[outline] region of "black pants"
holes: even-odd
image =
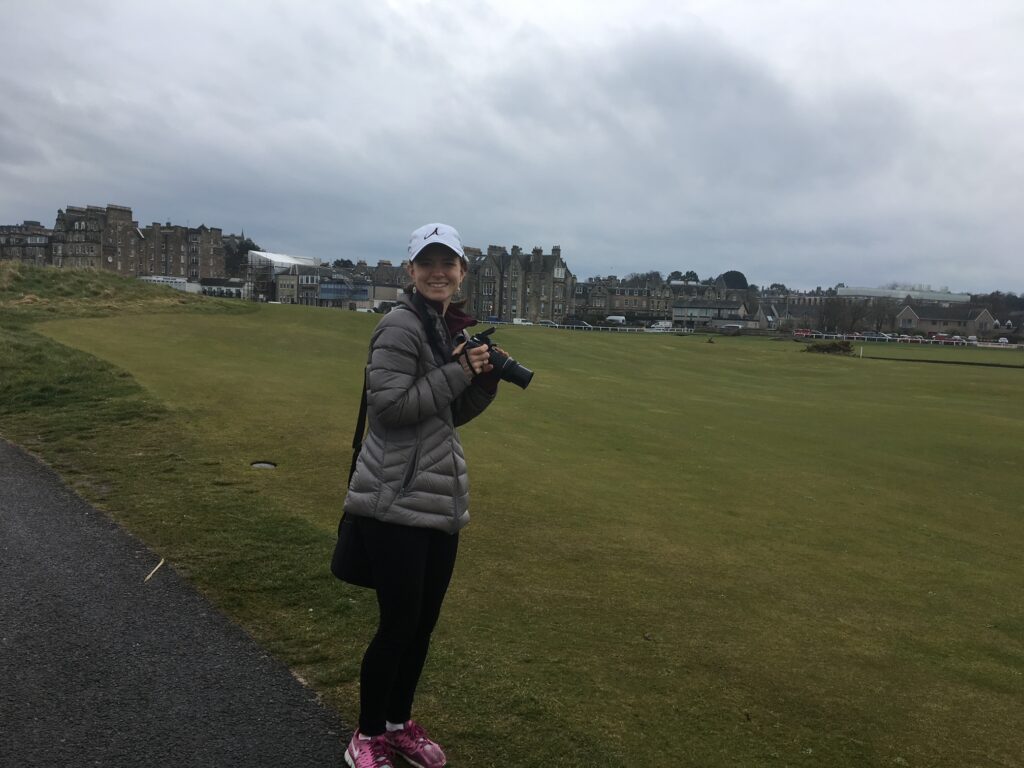
[[[357,518],[365,544],[371,557],[380,615],[379,627],[364,656],[361,667],[359,730],[368,736],[385,732],[385,721],[400,723],[410,719],[413,699],[428,651],[431,636],[452,575],[458,547],[458,536],[431,529],[384,523],[368,518]]]

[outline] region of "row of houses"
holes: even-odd
[[[656,273],[619,278],[613,275],[577,280],[556,244],[548,251],[491,245],[484,249],[465,247],[470,269],[461,291],[469,312],[481,318],[509,321],[514,318],[561,323],[602,321],[609,316],[624,316],[631,324],[670,320],[675,326],[696,329],[733,325],[748,329],[778,330],[801,327],[837,330],[866,330],[983,335],[1018,325],[1013,318],[995,318],[986,308],[971,306],[969,294],[838,287],[807,292],[751,287],[743,273],[733,270],[706,281],[664,280]],[[222,234],[220,228],[153,223],[141,228],[128,207],[110,204],[59,209],[52,229],[36,221],[0,226],[0,258],[61,267],[102,269],[129,276],[168,279],[177,287],[215,295],[316,306],[364,309],[387,307],[408,282],[406,264],[380,260],[374,267],[361,260],[346,268],[328,268],[315,259],[251,251],[245,278],[232,279],[225,276],[224,243],[237,236]]]
[[[557,245],[548,254],[538,247],[527,254],[516,245],[510,249],[491,245],[486,252],[472,247],[464,248],[470,268],[457,299],[465,301],[467,310],[476,316],[510,321],[517,316],[535,321],[546,319],[560,323],[572,315],[575,279],[562,257]],[[258,301],[354,309],[385,308],[396,301],[409,282],[406,261],[396,265],[384,259],[373,266],[359,260],[353,267],[328,267],[308,258],[274,253],[251,251],[249,257],[244,295]]]
[[[763,301],[756,303],[754,311],[750,312],[745,302],[722,300],[683,299],[673,304],[671,317],[675,326],[695,329],[704,328],[716,329],[727,325],[747,330],[790,330],[798,328],[820,329],[827,326],[820,322],[822,315],[822,305],[783,305],[782,309]],[[853,327],[828,327],[834,331],[880,331],[927,335],[941,334],[982,337],[1015,330],[1021,319],[1012,317],[997,319],[985,307],[950,307],[939,304],[905,303],[897,311],[891,324],[858,323]]]
[[[100,269],[131,277],[154,276],[179,277],[194,281],[206,278],[223,278],[225,274],[224,253],[221,229],[202,225],[194,227],[155,222],[143,227],[134,218],[130,207],[110,204],[106,206],[71,206],[58,210],[53,227],[47,227],[38,221],[25,221],[21,224],[0,226],[0,258],[56,267]]]

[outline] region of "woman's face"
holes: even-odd
[[[448,305],[460,286],[465,274],[464,264],[461,258],[445,246],[429,247],[420,252],[408,268],[416,290],[426,298]]]

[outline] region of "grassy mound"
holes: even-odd
[[[231,312],[252,310],[240,302],[215,299],[96,270],[76,270],[41,267],[9,261],[0,261],[0,324],[23,324],[64,317],[91,317],[140,312],[158,312],[175,311],[183,307],[193,311]]]

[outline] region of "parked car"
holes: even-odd
[[[1009,341],[1007,337],[1000,337],[997,343],[1000,344],[1009,344]]]
[[[538,320],[536,325],[540,326],[549,327],[558,327],[558,324],[550,320]]]
[[[621,325],[625,325],[626,321],[625,316],[617,315],[610,315],[605,318],[605,322],[611,324]]]
[[[581,319],[573,316],[568,316],[563,319],[562,325],[567,326],[574,326],[579,327],[592,328],[592,325]]]

